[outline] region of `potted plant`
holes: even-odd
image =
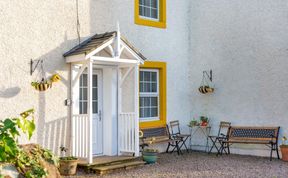
[[[211,87],[207,85],[203,85],[204,86],[200,86],[198,89],[200,93],[205,94],[214,92],[214,88]]]
[[[47,79],[43,77],[40,81],[39,83],[39,81],[35,81],[30,84],[35,88],[35,89],[40,91],[44,91],[52,87],[52,83],[57,82],[61,80],[61,77],[57,74],[55,74],[51,76],[49,80],[47,80]]]
[[[288,144],[286,143],[287,141],[287,139],[284,135],[282,138],[282,145],[281,143],[280,148],[282,156],[282,160],[284,161],[288,161]]]
[[[158,156],[158,150],[153,148],[146,148],[148,149],[143,149],[142,156],[144,161],[149,164],[152,164],[156,162],[158,157],[157,154]],[[149,142],[149,145],[153,144],[153,143],[155,140],[154,136]]]
[[[62,146],[60,148],[61,152],[61,156],[59,161],[60,165],[59,170],[61,175],[75,175],[77,170],[78,158],[71,156],[65,156],[65,155],[68,150],[66,147]]]
[[[197,120],[196,121],[194,117],[193,120],[190,121],[189,125],[190,127],[197,126],[198,123]]]
[[[208,117],[204,116],[202,116],[200,117],[201,125],[202,126],[207,126],[208,124]]]

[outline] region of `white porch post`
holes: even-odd
[[[93,68],[93,64],[91,60],[89,58],[88,65],[88,107],[87,111],[88,115],[88,123],[89,125],[87,126],[88,132],[88,155],[87,160],[89,164],[93,162],[92,142],[92,132],[93,134],[92,127],[92,94],[92,86]]]
[[[118,100],[117,105],[118,106],[117,113],[118,111],[117,116],[117,123],[118,123],[117,127],[118,131],[117,130],[118,139],[117,137],[118,145],[118,155],[122,154],[121,153],[120,151],[121,147],[121,141],[120,139],[122,130],[121,132],[120,128],[121,130],[120,124],[122,124],[119,119],[120,119],[120,115],[122,111],[122,97],[121,82],[122,76],[121,72],[121,68],[118,67],[117,70],[117,79],[118,77],[117,86],[118,91],[117,94],[118,98],[116,99]]]
[[[134,94],[135,92],[135,99],[134,97],[135,104],[134,102],[135,106],[135,109],[134,107],[135,111],[135,156],[139,156],[139,67],[137,64],[134,68],[135,76],[134,74],[135,78],[134,80],[135,82],[135,90]]]
[[[73,117],[74,113],[74,108],[73,108],[75,104],[74,102],[75,98],[74,100],[74,94],[73,79],[75,75],[74,69],[74,65],[72,63],[70,66],[70,78],[71,76],[70,85],[71,85],[70,92],[71,103],[70,108],[70,112],[71,116],[70,114],[71,121],[70,119],[71,124],[70,122],[71,130],[71,141],[69,142],[73,143],[71,145],[71,152],[72,156],[75,156],[76,155],[75,150],[75,134],[74,125],[75,125]]]

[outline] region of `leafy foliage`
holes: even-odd
[[[28,153],[18,146],[17,138],[20,136],[20,132],[26,134],[29,140],[30,140],[35,130],[34,115],[34,109],[30,109],[22,113],[21,113],[19,118],[8,118],[0,122],[0,162],[3,162],[15,164],[19,172],[28,178],[39,178],[46,177],[48,174],[47,170],[42,167],[40,163],[44,160],[54,165],[58,166],[58,158],[53,155],[51,151],[43,149],[38,146],[34,148]]]
[[[18,136],[20,136],[19,130],[20,130],[24,133],[27,134],[29,139],[31,138],[33,133],[35,129],[34,117],[33,116],[34,111],[35,110],[31,109],[20,114],[21,118],[14,118],[12,119],[8,118],[2,121],[1,119],[0,124],[0,161],[3,162],[13,162],[17,156],[15,156],[19,153],[19,149],[16,140]],[[29,116],[31,116],[30,120]]]

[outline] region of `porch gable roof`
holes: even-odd
[[[70,50],[63,54],[64,57],[74,56],[75,55],[84,54],[84,55],[88,54],[99,47],[111,40],[117,36],[117,31],[111,31],[113,32],[108,32],[100,34],[96,34],[90,37],[78,45],[74,47]],[[134,47],[127,39],[122,36],[121,37],[121,41],[125,43],[133,52],[141,58],[141,59],[146,60],[146,57],[142,54],[139,51],[139,50]]]

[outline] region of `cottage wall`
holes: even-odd
[[[287,2],[279,0],[274,1],[264,0],[244,0],[240,1],[222,0],[215,1],[211,0],[176,1],[167,0],[167,29],[162,29],[136,25],[134,21],[134,0],[85,0],[79,2],[79,15],[81,27],[81,37],[86,37],[92,34],[115,30],[117,21],[119,21],[122,34],[150,60],[167,62],[167,121],[179,119],[183,132],[189,132],[187,125],[191,118],[205,115],[211,118],[212,132],[215,134],[220,120],[231,121],[233,125],[273,125],[283,127],[281,132],[286,134],[287,116],[286,108],[288,104],[285,90],[287,87],[286,76],[288,64],[285,60],[288,56],[286,47],[288,39],[287,31],[288,27],[287,14]],[[0,118],[14,116],[24,110],[32,107],[36,109],[37,130],[32,140],[56,151],[61,144],[69,145],[70,134],[69,107],[64,105],[64,100],[69,98],[69,66],[65,62],[62,54],[77,44],[76,23],[76,12],[75,1],[63,1],[59,0],[43,1],[24,0],[20,3],[14,0],[0,2],[1,9],[0,14],[0,40],[1,69],[0,82]],[[33,89],[30,84],[37,76],[37,71],[30,77],[29,70],[30,59],[44,59],[47,76],[56,73],[61,75],[62,81],[54,85],[52,89],[41,93]],[[202,71],[213,69],[213,79],[215,90],[214,94],[204,95],[200,94],[197,89],[201,83]],[[262,147],[248,145],[231,151],[238,153],[262,155],[267,155],[267,151]],[[202,137],[198,135],[192,139],[199,149],[205,144]]]

